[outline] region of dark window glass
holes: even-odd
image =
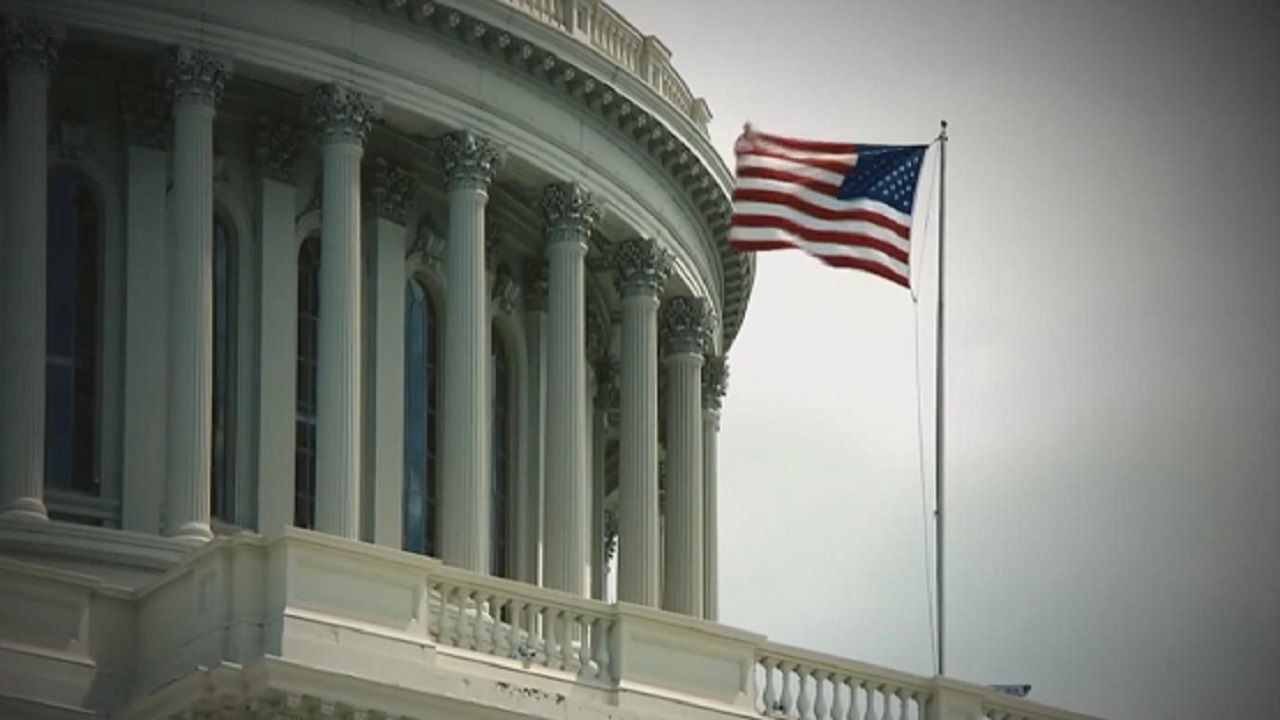
[[[213,373],[211,484],[211,507],[213,516],[227,522],[234,522],[234,491],[231,446],[231,418],[233,405],[235,335],[234,326],[235,249],[229,226],[221,216],[215,216],[213,230]]]
[[[491,544],[490,553],[491,575],[504,577],[508,575],[509,534],[508,511],[509,507],[510,423],[511,419],[510,404],[508,355],[501,334],[493,331],[491,339],[491,373],[490,390],[492,403],[491,416],[492,445],[490,496],[490,530]]]
[[[435,511],[437,499],[436,467],[437,457],[437,370],[438,364],[437,319],[431,297],[417,281],[409,281],[406,295],[405,360],[405,453],[403,549],[433,556],[437,553]]]
[[[318,343],[320,251],[320,236],[313,234],[304,240],[299,252],[297,320],[296,403],[295,438],[295,526],[303,528],[315,528],[317,369]]]
[[[99,239],[101,216],[97,202],[87,183],[77,173],[56,169],[48,178],[47,243],[45,482],[51,487],[98,495],[100,491],[97,463],[99,292],[101,254]]]

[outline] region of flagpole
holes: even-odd
[[[944,551],[944,419],[944,329],[945,261],[944,248],[945,226],[945,199],[947,120],[941,120],[939,168],[939,209],[937,245],[938,253],[938,278],[935,359],[936,378],[935,391],[935,563],[937,598],[937,676],[945,675],[945,619],[943,555]]]

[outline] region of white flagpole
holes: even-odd
[[[945,675],[945,616],[943,559],[944,547],[944,419],[944,367],[943,358],[944,326],[945,262],[944,247],[945,225],[945,198],[947,121],[942,119],[940,136],[939,179],[939,211],[937,249],[938,253],[938,275],[935,362],[936,370],[935,403],[935,563],[937,598],[937,675]]]

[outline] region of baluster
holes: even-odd
[[[592,653],[590,634],[591,620],[580,612],[576,617],[575,624],[578,637],[578,673],[590,677]]]
[[[469,649],[482,651],[484,647],[484,593],[479,590],[475,590],[470,593],[470,601],[471,609],[470,616],[472,624],[469,635]]]
[[[765,692],[767,684],[768,671],[763,658],[757,657],[752,669],[752,686],[754,706],[759,714],[764,715],[768,715],[768,706]]]
[[[848,720],[851,705],[852,697],[846,697],[844,690],[848,687],[852,694],[852,687],[849,687],[850,678],[847,676],[841,676],[831,675],[832,691],[832,714],[831,716],[833,720]]]
[[[814,716],[814,711],[816,696],[820,688],[816,671],[806,670],[797,667],[797,716],[803,720],[812,720]],[[810,691],[810,679],[814,687]]]
[[[782,674],[782,715],[789,717],[794,717],[800,679],[798,672],[798,667],[790,663],[780,663],[779,668]],[[797,670],[795,683],[792,680],[791,675],[793,669]]]
[[[823,670],[819,670],[814,672],[815,688],[815,695],[814,712],[816,720],[831,720],[831,711],[832,703],[827,694],[826,690],[828,682],[831,678],[831,673]],[[837,691],[833,682],[832,682],[833,693]]]
[[[559,670],[571,670],[574,656],[571,623],[571,612],[560,608],[556,615],[556,624],[557,644],[559,652]]]
[[[489,611],[491,616],[490,629],[490,650],[492,654],[500,656],[507,654],[502,652],[503,647],[509,645],[506,636],[509,627],[503,622],[503,608],[506,602],[497,595],[491,594],[489,598]]]
[[[777,715],[780,707],[780,688],[775,671],[778,662],[772,658],[764,657],[760,661],[764,671],[764,688],[763,695],[764,709],[765,715]]]
[[[876,720],[874,696],[875,692],[875,685],[868,681],[864,681],[860,684],[864,692],[865,709],[864,710],[863,720]]]
[[[561,649],[558,622],[559,611],[552,607],[548,606],[543,608],[542,614],[544,642],[547,650],[545,663],[547,667],[559,667]]]
[[[449,644],[456,647],[461,645],[462,627],[462,610],[463,602],[461,589],[451,584],[448,589],[448,598],[449,614],[452,618],[449,628]]]

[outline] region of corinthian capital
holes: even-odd
[[[714,312],[705,299],[688,296],[676,296],[665,301],[661,309],[661,324],[668,353],[686,353],[701,354],[711,346],[712,332],[716,320]]]
[[[65,34],[61,28],[35,19],[23,18],[4,21],[4,39],[3,54],[10,69],[17,68],[51,73],[56,65]]]
[[[343,143],[363,145],[374,118],[378,111],[377,103],[367,95],[337,84],[317,86],[311,93],[309,104],[311,117],[314,128],[324,144]]]
[[[726,392],[729,372],[725,356],[707,355],[702,368],[702,381],[703,403],[704,409],[719,411],[722,406],[722,400]]]
[[[652,239],[637,237],[624,240],[617,245],[614,256],[617,273],[615,280],[618,291],[624,297],[640,294],[654,296],[660,294],[672,270],[671,256]]]
[[[543,194],[542,207],[551,242],[560,239],[584,239],[601,216],[601,209],[588,189],[578,183],[569,182],[548,185]]]
[[[417,186],[417,178],[406,168],[393,164],[384,158],[377,158],[372,163],[370,180],[368,184],[369,200],[374,211],[379,216],[401,225],[405,225],[408,209],[412,203]]]
[[[501,147],[493,141],[468,130],[463,130],[445,134],[441,139],[441,160],[448,190],[465,189],[486,191],[503,161],[503,152]]]
[[[230,58],[203,50],[182,46],[171,46],[166,50],[159,67],[159,74],[167,90],[176,102],[198,103],[212,106],[218,102],[226,83],[230,79],[232,64]]]
[[[304,139],[301,129],[296,126],[260,116],[255,130],[254,139],[254,154],[263,176],[276,181],[292,184],[296,182],[295,161],[297,153],[301,150]]]

